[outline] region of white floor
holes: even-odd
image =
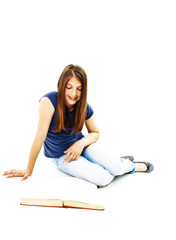
[[[94,239],[103,237],[103,239],[114,237],[117,239],[157,239],[161,237],[169,239],[175,239],[176,235],[174,230],[175,222],[175,195],[172,174],[164,175],[160,165],[155,165],[155,171],[149,174],[138,173],[131,175],[126,175],[116,179],[107,187],[99,189],[98,193],[105,207],[105,211],[95,211],[72,209],[42,208],[40,207],[25,207],[19,205],[19,188],[23,185],[19,178],[13,179],[7,179],[1,176],[0,178],[1,184],[1,200],[0,209],[1,229],[0,234],[4,240],[13,238],[15,236],[16,239],[62,239]],[[45,158],[40,158],[36,166],[33,176],[43,177],[48,180],[52,178],[61,179],[66,175],[58,172],[52,162]]]
[[[1,143],[0,168],[0,239],[7,240],[13,239],[24,240],[58,239],[71,240],[101,239],[136,240],[163,239],[176,240],[175,228],[176,204],[175,183],[176,155],[175,150],[176,122],[175,105],[176,101],[175,86],[176,73],[175,69],[176,63],[176,39],[175,28],[176,18],[175,1],[148,1],[50,1],[22,1],[9,1],[0,2],[0,19],[3,24],[1,28],[0,61],[1,65],[0,78],[0,109],[1,113],[0,124]],[[29,207],[23,207],[19,205],[20,189],[23,183],[18,179],[7,179],[2,176],[3,171],[13,168],[24,168],[27,164],[29,151],[35,134],[38,118],[38,104],[40,97],[52,90],[56,90],[57,82],[63,68],[71,63],[83,66],[88,75],[88,101],[94,109],[97,123],[101,133],[113,150],[120,156],[127,154],[133,154],[139,160],[151,161],[155,166],[155,171],[150,174],[144,174],[138,173],[117,178],[108,186],[98,190],[106,209],[104,212],[83,210]],[[35,167],[33,176],[41,176],[47,179],[55,177],[61,179],[64,175],[57,172],[52,162],[45,158],[42,152]]]

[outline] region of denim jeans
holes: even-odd
[[[54,158],[53,161],[56,165],[58,169],[70,175],[90,182],[97,185],[97,186],[102,187],[108,185],[114,178],[114,177],[122,175],[126,173],[133,173],[135,170],[135,166],[133,162],[128,159],[119,158],[103,151],[103,148],[101,148],[95,143],[94,143],[84,149],[81,155],[78,160],[74,160],[70,162],[64,161],[64,158],[66,154],[63,155],[59,158]]]

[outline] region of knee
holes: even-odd
[[[114,178],[115,177],[108,172],[109,171],[104,170],[104,171],[103,175],[101,172],[100,176],[98,173],[96,176],[95,183],[98,187],[102,187],[106,186],[111,183]]]

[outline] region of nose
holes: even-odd
[[[74,89],[73,87],[72,93],[73,97],[77,96],[77,89],[76,88]]]

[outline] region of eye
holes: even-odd
[[[67,89],[71,89],[71,86],[66,86]]]
[[[80,87],[79,89],[78,87],[78,91],[82,91],[82,87]]]

